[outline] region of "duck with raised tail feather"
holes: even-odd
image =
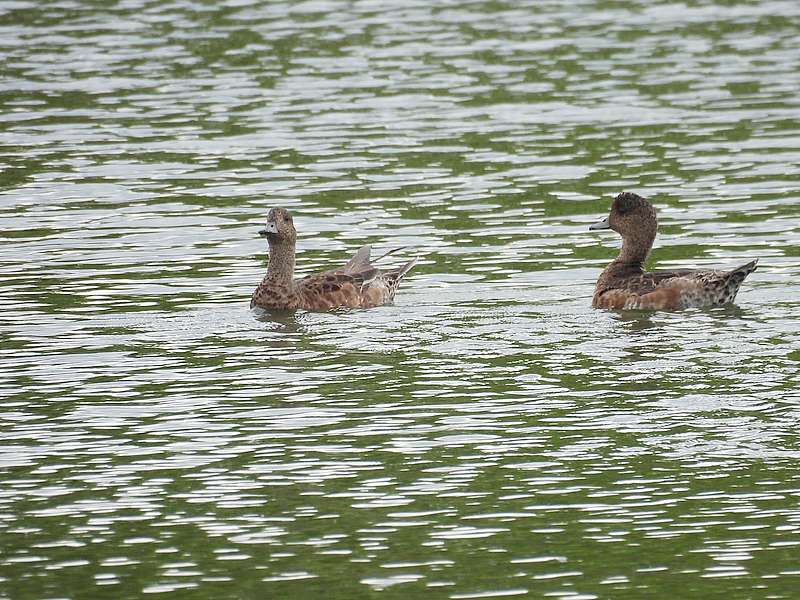
[[[266,237],[269,245],[269,260],[267,273],[252,295],[251,306],[269,310],[296,310],[323,311],[341,307],[358,308],[371,308],[391,302],[402,279],[415,264],[417,259],[412,259],[397,269],[381,270],[371,265],[370,258],[370,246],[364,246],[342,267],[298,279],[294,279],[296,232],[291,214],[284,208],[273,208],[269,212],[265,229],[259,232],[262,237]]]

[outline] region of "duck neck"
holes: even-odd
[[[651,249],[654,241],[654,236],[649,235],[643,238],[639,237],[635,238],[627,237],[623,238],[623,244],[620,252],[617,258],[613,261],[612,265],[619,269],[623,269],[627,271],[633,270],[639,272],[644,272],[644,264]]]
[[[295,248],[294,243],[290,242],[269,240],[269,260],[267,273],[265,279],[275,283],[289,284],[292,282],[295,263]]]

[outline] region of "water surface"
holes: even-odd
[[[0,6],[0,303],[0,597],[7,598],[363,598],[794,598],[800,581],[800,448],[798,443],[800,116],[800,5],[793,1],[728,2],[268,2],[19,2]],[[761,265],[742,287],[736,306],[676,313],[604,312],[589,309],[594,280],[619,247],[615,234],[587,232],[622,189],[649,196],[659,209],[660,231],[652,266],[733,266],[758,257]],[[344,262],[363,242],[381,250],[408,246],[386,264],[421,256],[392,305],[368,311],[259,315],[248,311],[249,295],[264,272],[265,246],[256,233],[273,204],[292,209],[300,235],[298,265],[302,274]]]

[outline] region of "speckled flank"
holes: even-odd
[[[645,272],[642,266],[653,244],[657,228],[657,219],[655,210],[647,200],[635,194],[623,193],[615,199],[607,223],[609,228],[618,232],[623,237],[623,245],[619,255],[602,273],[597,282],[592,304],[595,308],[618,309],[674,310],[683,308],[717,306],[732,302],[745,278],[756,269],[757,259],[730,271],[716,270],[682,270]]]
[[[358,308],[371,308],[391,302],[403,277],[416,264],[416,258],[397,269],[381,271],[370,264],[370,246],[364,246],[342,267],[300,279],[293,279],[296,234],[290,214],[285,209],[277,208],[270,211],[264,233],[268,240],[270,248],[270,259],[267,274],[254,292],[251,301],[251,306],[271,310],[298,310],[323,311],[341,307]]]

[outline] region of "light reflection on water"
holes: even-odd
[[[798,260],[797,5],[793,2],[668,5],[439,3],[133,3],[102,10],[64,1],[43,12],[23,1],[2,9],[2,184],[0,377],[0,597],[45,597],[182,593],[188,596],[361,597],[674,597],[676,588],[698,595],[794,597],[800,514],[797,509]],[[730,265],[761,258],[734,307],[677,313],[606,313],[589,309],[594,278],[616,251],[618,239],[586,232],[622,188],[650,195],[659,209],[661,229],[652,261],[660,267]],[[292,209],[300,232],[299,265],[303,273],[341,262],[364,242],[422,257],[391,306],[365,311],[275,316],[248,312],[249,295],[262,274],[265,248],[254,232],[275,203]]]

